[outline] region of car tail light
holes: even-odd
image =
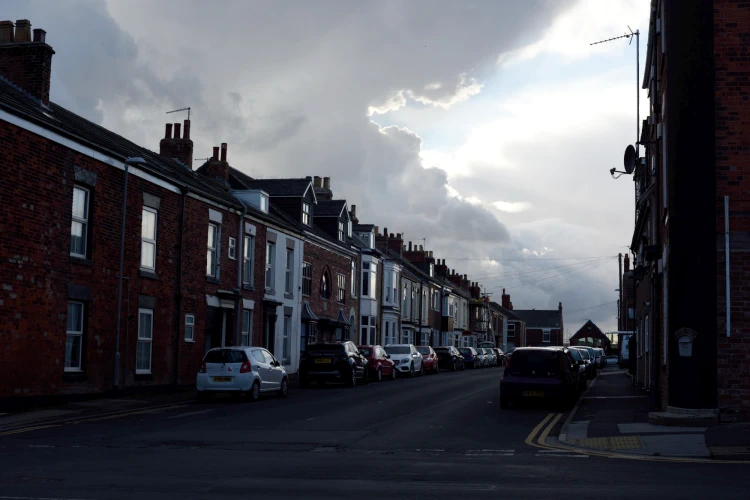
[[[505,368],[507,371],[510,367],[511,362],[511,358],[509,356],[506,360]]]
[[[250,362],[248,361],[244,361],[246,362],[243,362],[240,369],[240,373],[247,373],[251,372],[252,368]]]
[[[203,362],[200,367],[199,369],[199,373],[206,373],[206,364],[207,363]]]

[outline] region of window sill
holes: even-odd
[[[140,269],[140,277],[152,279],[158,279],[158,275],[153,271],[145,269]]]
[[[275,290],[270,288],[265,288],[265,292],[266,294],[275,296],[276,294]]]
[[[285,293],[284,296],[287,299],[294,299],[294,295],[290,293]]]
[[[193,339],[184,339],[184,342],[187,343],[194,344],[195,342],[195,340]]]
[[[140,373],[136,372],[135,377],[135,381],[149,381],[147,382],[153,381],[153,378],[151,373],[150,372],[146,372]]]
[[[221,284],[220,280],[214,277],[208,276],[207,275],[206,280],[207,282],[217,284]]]
[[[82,382],[87,380],[87,377],[84,371],[70,371],[65,371],[62,378],[64,382]]]
[[[254,286],[247,284],[243,284],[243,288],[244,290],[253,291],[255,290]]]
[[[71,263],[84,265],[91,267],[93,266],[93,261],[89,259],[77,256],[71,255],[70,257],[70,261]]]

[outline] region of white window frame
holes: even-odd
[[[142,209],[141,254],[140,268],[153,271],[155,270],[157,246],[157,241],[158,211],[150,207],[143,206]],[[153,238],[149,238],[143,235],[143,217],[145,211],[154,214],[154,219]],[[144,252],[143,250],[145,245],[153,245],[153,262],[149,265],[144,265]]]
[[[252,345],[252,338],[251,331],[252,333],[253,309],[243,309],[242,314],[241,334],[240,341],[240,345],[248,347]],[[247,341],[247,344],[244,343],[246,337]]]
[[[370,287],[370,262],[362,262],[362,268],[361,291],[361,297],[369,297]]]
[[[274,289],[275,281],[274,269],[275,263],[275,255],[276,243],[267,240],[266,245],[265,268],[265,274],[264,278],[265,282],[265,290],[270,291]]]
[[[344,222],[340,220],[339,219],[338,226],[338,237],[339,241],[344,241]]]
[[[208,233],[210,237],[212,229],[214,231],[213,246],[211,246],[207,240],[207,265],[206,274],[207,276],[216,278],[218,275],[218,260],[219,252],[218,254],[219,229],[219,225],[211,222],[208,225]]]
[[[515,338],[516,330],[516,324],[514,323],[510,323],[509,321],[507,329],[507,334],[506,334],[508,339],[513,338]]]
[[[347,234],[349,238],[352,238],[352,227],[353,225],[351,221],[348,221],[347,224]],[[370,238],[368,238],[368,243],[370,242]],[[370,248],[372,248],[371,242],[370,244]]]
[[[346,297],[346,275],[339,273],[337,276],[337,283],[338,287],[337,292],[337,298],[339,303],[344,304]]]
[[[228,255],[229,259],[236,260],[236,239],[233,237],[229,237],[228,240]]]
[[[68,322],[66,317],[66,358],[64,361],[64,372],[83,372],[83,337],[85,313],[85,305],[83,302],[73,301],[68,301],[68,316],[70,313],[70,306],[75,305],[80,306],[80,330],[69,330],[67,326]],[[78,366],[68,366],[67,345],[67,341],[68,337],[79,337]]]
[[[282,332],[282,352],[281,361],[283,365],[289,365],[291,362],[291,357],[292,319],[292,315],[284,315],[283,325]]]
[[[385,284],[384,289],[385,297],[384,295],[383,299],[386,304],[391,304],[391,288],[390,284],[391,276],[392,271],[388,270],[384,270],[383,284]]]
[[[396,305],[398,307],[400,304],[398,293],[399,273],[394,271],[393,275],[392,282],[391,286],[393,287],[393,299],[392,303]]]
[[[311,205],[307,202],[303,202],[302,205],[302,223],[308,226],[310,226],[311,209]]]
[[[543,334],[542,338],[542,342],[545,343],[550,343],[551,341],[551,330],[549,329],[542,329],[542,334]]]
[[[90,190],[79,185],[74,185],[73,198],[74,200],[76,190],[79,190],[85,193],[85,205],[84,203],[85,215],[83,218],[77,217],[73,214],[73,208],[71,205],[71,214],[72,218],[71,225],[71,238],[72,236],[72,227],[73,223],[79,223],[82,227],[83,249],[83,253],[74,252],[71,244],[70,255],[86,259],[88,250],[88,236],[90,213]]]
[[[153,319],[154,313],[153,309],[139,308],[138,311],[138,332],[136,352],[136,374],[152,374],[152,357],[153,335]],[[138,369],[138,356],[139,350],[137,346],[143,342],[148,344],[149,349],[148,369]],[[148,315],[150,319],[150,337],[146,337],[142,335],[141,326],[141,315]]]
[[[254,264],[255,238],[251,235],[244,235],[243,258],[243,285],[247,285],[249,287],[253,287],[254,277]]]
[[[285,257],[285,295],[293,295],[294,281],[294,250],[287,247]]]
[[[195,318],[193,314],[185,314],[185,324],[184,341],[192,343],[195,341],[194,337],[195,323]]]
[[[312,264],[308,262],[303,262],[302,269],[302,296],[311,296],[312,290]],[[305,287],[306,283],[308,286],[307,294],[305,291]],[[305,274],[307,268],[309,271],[309,276]]]
[[[351,282],[350,286],[351,290],[351,295],[354,299],[357,296],[356,291],[357,291],[356,282],[356,262],[353,258],[351,261]]]

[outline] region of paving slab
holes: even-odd
[[[657,435],[639,436],[644,444],[643,452],[649,454],[658,454],[664,456],[697,457],[711,457],[710,451],[706,445],[704,434],[671,434],[669,435]]]
[[[617,425],[621,434],[646,434],[650,433],[655,434],[676,434],[699,433],[703,433],[708,429],[705,427],[687,427],[665,426],[656,425],[648,423],[626,423]]]

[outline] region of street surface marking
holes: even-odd
[[[589,455],[583,454],[563,452],[559,453],[547,454],[538,453],[534,456],[539,457],[544,457],[548,458],[551,457],[574,458],[589,458]]]
[[[203,410],[196,411],[190,412],[188,412],[164,418],[165,419],[173,419],[182,418],[195,415],[209,413],[215,411],[214,409],[207,409]]]
[[[549,423],[540,436],[538,440],[538,443],[543,446],[546,446],[546,440],[549,434],[554,427],[561,418],[563,414],[557,414],[553,420]]]
[[[30,497],[8,496],[0,496],[0,499],[15,500],[85,500],[83,499],[73,499],[69,498],[51,497]],[[86,499],[89,500],[91,499]]]
[[[8,431],[0,433],[0,436],[5,435],[9,435],[22,433],[46,428],[57,427],[61,424],[53,424],[55,425],[50,425],[31,427],[16,430],[12,431]],[[4,498],[10,498],[9,496]]]
[[[623,396],[587,396],[580,399],[587,400],[593,400],[614,399],[630,399],[647,398],[650,396],[644,395],[627,395]]]
[[[532,430],[525,440],[525,444],[535,447],[545,447],[547,446],[542,446],[534,443],[533,441],[535,437],[548,421],[552,418],[554,414],[550,413]]]

